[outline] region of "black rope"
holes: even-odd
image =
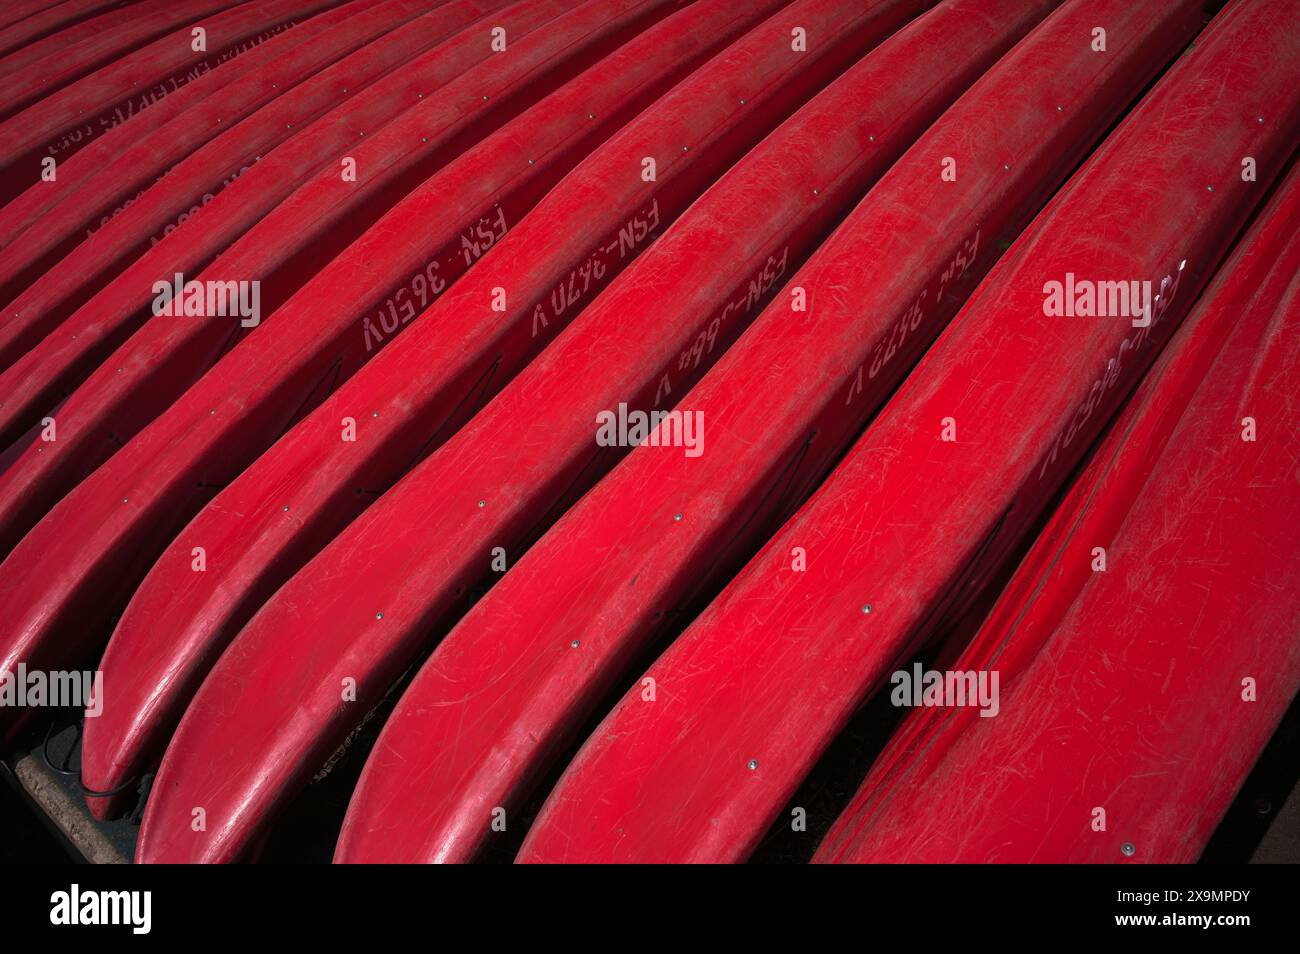
[[[71,767],[72,756],[77,750],[82,738],[83,728],[81,722],[73,725],[73,741],[61,760],[62,765],[57,765],[51,760],[49,743],[56,723],[52,720],[47,727],[41,750],[42,761],[49,770],[66,777],[76,775],[78,787],[83,795],[92,798],[109,798],[125,792],[133,788],[137,788],[141,798],[132,814],[132,820],[136,820],[153,781],[154,773],[148,773],[141,777],[133,776],[118,786],[105,790],[94,790],[85,785],[81,777],[81,766]]]
[[[81,735],[81,728],[79,724],[73,724],[74,734],[72,743],[62,760],[63,767],[56,765],[51,761],[49,745],[55,724],[52,719],[47,726],[41,749],[42,760],[46,767],[58,774],[64,776],[80,776],[80,768],[70,768],[72,756],[80,741]]]
[[[97,798],[104,798],[111,797],[124,792],[133,787],[138,785],[140,781],[137,777],[133,776],[123,783],[111,789],[100,791],[88,788],[79,778],[78,783],[83,794],[88,797]]]

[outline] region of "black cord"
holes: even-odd
[[[81,735],[81,728],[79,724],[74,725],[74,735],[72,743],[68,751],[63,758],[63,767],[56,766],[50,759],[49,746],[55,723],[52,719],[47,726],[41,749],[42,760],[47,768],[60,775],[67,776],[80,776],[80,767],[74,769],[69,767],[72,756],[80,741]]]
[[[47,768],[63,777],[76,776],[78,786],[83,795],[93,798],[107,798],[120,794],[138,786],[141,795],[146,796],[152,784],[153,773],[149,773],[142,777],[133,776],[118,786],[107,790],[95,790],[86,786],[82,780],[80,766],[73,768],[70,763],[81,741],[83,729],[81,722],[73,725],[74,734],[72,743],[62,760],[62,767],[51,762],[49,745],[55,724],[53,720],[47,726],[41,750],[42,760]],[[143,805],[143,797],[132,814],[133,821]]]

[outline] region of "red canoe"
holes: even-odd
[[[388,381],[388,393],[363,390],[364,410],[327,411],[325,430],[306,422],[296,431],[329,448],[343,464],[367,459],[387,429],[418,435],[417,449],[443,420],[483,389],[483,370],[494,367],[493,389],[511,377],[544,340],[577,311],[577,297],[563,297],[575,284],[589,279],[592,294],[782,116],[781,109],[810,95],[859,50],[887,32],[913,0],[889,0],[866,10],[852,0],[801,0],[793,9],[815,33],[834,40],[804,54],[791,51],[788,20],[751,35],[694,73],[566,177],[534,212],[491,251],[492,271],[474,270],[428,310],[436,322],[415,320],[400,340],[414,338],[412,348],[382,350],[379,381]],[[0,641],[0,660],[77,659],[91,648],[87,616],[99,619],[125,604],[130,593],[177,528],[260,453],[330,384],[330,374],[352,370],[338,361],[340,353],[359,362],[369,356],[371,328],[345,319],[330,322],[271,323],[233,350],[164,413],[74,489],[28,534],[0,568],[0,606],[13,606],[10,629]],[[339,441],[342,416],[366,422],[354,444]],[[645,155],[663,157],[655,181],[640,175]],[[512,291],[505,315],[493,308],[499,286]],[[38,505],[13,496],[0,499],[17,513]],[[534,314],[561,299],[561,310],[539,323]],[[33,467],[34,451],[0,480]],[[339,476],[333,469],[317,474],[323,481]],[[272,247],[278,232],[260,230]],[[283,519],[282,502],[275,503],[274,518]],[[742,97],[754,111],[736,108]],[[398,445],[403,465],[411,459]]]
[[[189,25],[92,73],[27,107],[0,125],[0,200],[5,201],[41,179],[41,158],[51,154],[61,161],[125,118],[151,108],[152,104],[239,54],[250,45],[293,28],[316,13],[340,4],[341,0],[270,0],[264,3],[240,5],[195,22],[206,31],[204,49],[195,52]]]
[[[703,0],[649,30],[461,156],[407,197],[284,307],[298,320],[274,326],[274,339],[252,351],[266,368],[284,373],[305,353],[300,343],[330,327],[345,335],[348,373],[374,347],[401,328],[401,320],[444,290],[519,222],[551,186],[624,121],[754,22],[759,13],[738,11],[726,0]],[[314,497],[300,475],[318,470],[278,446],[220,495],[168,547],[127,608],[101,665],[115,685],[113,705],[85,731],[83,775],[92,790],[107,791],[157,761],[167,736],[220,649],[276,587],[321,544],[330,526],[322,517],[368,502],[349,485],[341,493]],[[193,571],[195,539],[213,559],[201,575]],[[293,487],[291,519],[284,518],[282,491]],[[363,413],[357,427],[367,431]]]
[[[1225,265],[1040,536],[979,633],[953,670],[999,672],[999,715],[982,719],[970,708],[927,708],[910,715],[817,852],[817,860],[841,862],[1195,862],[1300,685],[1300,506],[1295,455],[1300,426],[1285,410],[1300,390],[1300,168],[1296,169]],[[1256,438],[1243,440],[1245,418],[1255,421]]]
[[[488,26],[475,22],[502,0],[457,0],[405,25],[338,62],[271,103],[185,159],[137,201],[110,220],[9,304],[10,318],[0,330],[0,352],[16,363],[3,374],[5,401],[0,407],[0,439],[11,440],[53,403],[52,396],[71,389],[151,315],[154,282],[181,273],[191,280],[220,263],[227,271],[215,277],[265,281],[274,257],[312,250],[299,272],[347,239],[349,219],[328,218],[422,160],[426,174],[444,154],[446,136],[465,134],[465,123],[481,116],[480,134],[502,119],[500,97],[513,89],[507,73],[522,57],[492,57],[484,39]],[[302,195],[313,186],[317,206],[298,209],[306,217],[294,228],[278,231],[252,263],[234,256],[269,231],[268,217],[284,210],[291,199]],[[542,25],[569,5],[561,0],[537,0],[495,12],[494,19],[521,34]],[[357,160],[356,182],[344,181],[340,169],[343,155]],[[264,299],[283,289],[284,279],[265,290]],[[332,224],[339,234],[313,232]],[[59,219],[64,205],[50,215]]]
[[[897,665],[959,613],[1029,530],[1113,411],[1120,406],[1221,260],[1232,238],[1283,166],[1300,135],[1300,90],[1292,80],[1300,36],[1289,30],[1290,3],[1262,1],[1233,4],[1214,22],[1013,246],[822,488],[646,673],[658,691],[650,702],[637,684],[589,739],[546,802],[520,853],[521,861],[735,861],[747,857],[848,717]],[[1049,283],[1070,282],[1072,274],[1087,282],[1150,281],[1152,307],[1110,308],[1110,317],[1056,316]],[[1240,157],[1257,159],[1258,180],[1242,181]],[[786,373],[796,380],[801,370],[793,358]]]
[[[135,263],[114,283],[115,304],[129,303],[119,314],[149,314],[158,277],[174,276],[167,259],[179,254],[202,269],[185,280],[260,282],[261,315],[251,325],[280,320],[278,306],[326,261],[364,231],[407,190],[583,66],[599,59],[657,11],[663,12],[674,0],[592,0],[548,23],[546,19],[568,0],[542,0],[511,16],[503,10],[493,20],[507,22],[522,34],[504,56],[491,56],[487,24],[476,24],[399,70],[403,84],[449,81],[367,136],[362,120],[372,97],[363,92],[336,117],[326,116],[316,124],[355,162],[356,181],[343,178],[339,154],[322,164],[307,148],[329,146],[308,132],[274,151],[247,173],[290,174],[294,156],[306,162],[306,179],[260,218],[257,209],[273,204],[277,193],[254,196],[234,187],[191,221],[181,251],[168,239]],[[0,554],[9,548],[66,493],[174,401],[249,329],[241,318],[153,315],[73,393],[56,418],[58,438],[47,446],[33,445],[0,479]],[[0,418],[13,421],[24,410],[33,416],[55,399],[59,385],[93,354],[94,344],[115,333],[98,297],[0,378],[13,387]],[[196,248],[212,248],[214,233],[242,221],[251,227],[210,263],[196,260]]]
[[[725,310],[730,320],[715,329],[718,348],[745,318],[747,309],[726,307],[758,285],[768,293],[783,256],[799,259],[865,185],[963,85],[932,52],[921,65],[882,49],[893,69],[857,71],[843,88],[839,80],[745,157],[604,294],[482,414],[415,470],[305,568],[250,622],[210,674],[178,730],[159,776],[167,797],[154,800],[136,853],[143,859],[186,857],[214,860],[234,858],[271,819],[281,804],[336,747],[425,642],[428,628],[489,568],[494,544],[513,554],[547,511],[601,471],[590,460],[591,416],[610,401],[654,392],[664,363],[676,366],[680,354]],[[201,768],[224,730],[220,699],[237,689],[229,680],[243,660],[254,658],[268,682],[246,688],[259,698],[259,711],[245,714],[272,727],[284,724],[277,712],[299,712],[296,730],[266,733],[267,744],[245,751],[209,803],[213,838],[191,838],[174,826],[174,813],[195,789],[206,791],[214,779]],[[859,16],[853,8],[800,3],[750,34],[738,46],[788,64],[789,40],[788,19],[819,7],[833,16]],[[844,111],[906,68],[943,83],[939,92],[897,93],[846,126]],[[349,612],[340,613],[338,588],[322,585],[339,564],[368,581],[363,590],[348,595]],[[491,426],[539,403],[554,408],[537,426],[520,431]],[[644,313],[655,303],[659,316],[644,319],[628,348],[627,315]],[[356,685],[356,704],[340,705],[339,667]],[[262,694],[292,670],[289,691]],[[707,99],[720,103],[720,83],[709,81]],[[497,275],[495,252],[479,267]],[[308,607],[293,592],[319,593]],[[559,366],[574,376],[556,377]],[[808,150],[810,138],[824,148]]]
[[[232,59],[130,116],[129,130],[124,121],[91,137],[67,135],[41,145],[58,162],[55,181],[39,181],[40,164],[14,170],[33,184],[0,209],[0,297],[7,302],[87,238],[140,199],[170,169],[205,144],[236,127],[258,109],[308,82],[325,68],[419,14],[427,4],[419,0],[360,0],[316,17]],[[221,172],[208,188],[186,197],[190,202],[169,219],[164,217],[149,234],[160,233],[181,212],[220,188],[223,181],[292,132],[285,125],[296,117],[291,114],[264,124],[246,124],[236,136],[253,135],[240,163]],[[31,127],[12,120],[0,127],[0,154],[20,154],[27,146]],[[314,116],[338,104],[342,94],[336,91],[315,113],[307,102],[294,110],[300,130],[304,116]],[[8,345],[0,354],[0,366],[8,366],[14,356]]]
[[[0,59],[0,119],[5,119],[32,103],[50,95],[95,70],[106,67],[150,42],[169,34],[184,45],[182,49],[189,51],[189,27],[238,4],[240,0],[173,0],[165,4],[137,4],[101,15],[26,45]]]
[[[681,398],[682,409],[702,411],[709,437],[698,460],[661,450],[637,451],[537,544],[440,645],[390,716],[353,799],[335,858],[340,861],[469,859],[488,836],[495,808],[510,814],[629,665],[671,622],[688,594],[716,579],[739,551],[759,544],[781,508],[834,460],[999,253],[1117,115],[1201,25],[1198,4],[1186,3],[1158,11],[1113,0],[1105,4],[1073,4],[1053,15],[983,77],[897,164],[789,285],[836,290],[812,301],[809,316],[792,316],[788,292],[768,308],[704,383]],[[782,414],[738,406],[742,380],[779,381],[782,362],[799,353],[809,385],[785,390]],[[886,347],[916,301],[925,302],[925,326],[909,329],[913,339],[888,367],[874,367],[863,392],[816,388],[824,381],[856,381],[853,369]],[[1101,59],[1074,39],[1100,16],[1127,40]],[[983,23],[995,8],[986,4],[957,4],[948,15]],[[920,244],[901,226],[924,221],[935,240]],[[948,155],[958,158],[956,182],[934,175]],[[971,45],[956,26],[940,33],[959,50]],[[1001,120],[1005,109],[1028,118],[1014,125]],[[1071,121],[1063,124],[1055,104],[1068,102]],[[936,309],[934,289],[940,282],[950,288]],[[408,759],[426,767],[419,774],[401,771]],[[791,334],[792,317],[803,324],[797,341]]]
[[[96,15],[131,2],[129,0],[47,0],[10,0],[0,12],[0,57],[6,56],[13,51],[57,32],[67,30]]]

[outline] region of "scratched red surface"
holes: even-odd
[[[1000,670],[999,716],[959,707],[914,711],[802,839],[818,861],[1195,861],[1300,684],[1294,423],[1300,47],[1291,0],[1034,0],[10,0],[0,23],[0,669],[102,669],[105,713],[83,723],[81,780],[97,817],[126,813],[154,771],[136,860],[251,860],[322,767],[350,805],[337,838],[335,861],[743,861],[783,817],[816,762],[894,670],[949,632],[934,666]],[[1134,281],[1157,291],[1149,322],[1052,314],[1051,283]],[[156,284],[256,287],[257,316],[161,312]],[[698,426],[694,451],[666,423],[652,446],[598,440],[602,417],[673,410]],[[38,709],[1,707],[0,734],[29,748],[46,723]],[[1100,537],[1110,565],[1090,569]]]

